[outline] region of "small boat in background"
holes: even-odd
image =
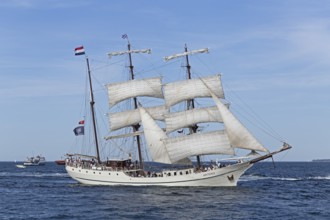
[[[26,166],[19,164],[17,164],[16,167],[19,168],[26,168]]]
[[[42,155],[38,155],[35,157],[29,157],[28,156],[27,161],[26,161],[22,164],[25,166],[36,166],[45,165],[46,160],[45,157],[41,156]]]
[[[65,165],[65,160],[57,160],[54,162],[58,165]]]

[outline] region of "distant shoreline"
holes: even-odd
[[[330,162],[330,159],[313,159],[312,162]]]

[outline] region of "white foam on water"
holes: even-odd
[[[250,181],[267,180],[274,180],[287,181],[291,181],[308,180],[330,180],[330,175],[324,176],[308,177],[304,178],[288,177],[267,177],[255,175],[243,175],[240,179],[240,181]]]
[[[318,180],[330,180],[330,175],[323,177],[322,176],[310,177],[307,179]]]
[[[290,181],[296,181],[301,180],[300,178],[284,177],[268,177],[253,175],[245,175],[240,178],[240,181],[250,181],[267,180],[273,180]]]
[[[3,177],[66,177],[69,175],[66,173],[42,173],[24,172],[16,173],[4,172],[0,172],[0,176]]]

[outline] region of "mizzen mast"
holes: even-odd
[[[132,58],[131,54],[134,53],[146,53],[150,54],[151,53],[151,49],[135,50],[131,50],[131,45],[129,41],[128,42],[127,48],[128,50],[126,51],[112,52],[108,54],[109,58],[110,58],[113,56],[128,54],[129,59],[130,79],[133,80],[135,79],[133,61],[132,63]],[[138,151],[140,164],[140,168],[143,169],[143,162],[141,146],[141,142],[140,135],[136,135],[136,140]],[[134,134],[135,133],[138,133],[139,129],[141,125],[138,123],[134,125],[132,125]],[[138,102],[136,97],[134,97],[133,100],[134,109],[138,109]],[[127,35],[126,34],[121,37],[124,39],[128,39]]]
[[[100,156],[99,151],[99,146],[97,133],[96,124],[95,114],[94,105],[95,104],[92,85],[91,73],[90,69],[89,60],[87,56],[86,55],[86,60],[88,71],[89,82],[90,90],[90,105],[92,118],[93,126],[93,130],[95,142],[97,161],[101,164]]]
[[[175,54],[170,56],[164,57],[165,61],[169,61],[169,60],[181,57],[185,57],[186,63],[186,67],[185,65],[187,72],[187,79],[192,79],[191,74],[191,67],[189,63],[189,55],[195,54],[198,53],[208,53],[208,48],[201,49],[192,51],[188,51],[187,45],[185,45],[185,52],[180,54]],[[195,108],[195,103],[194,99],[190,99],[188,100],[187,101],[187,110],[190,110]],[[191,134],[197,132],[198,126],[199,125],[195,124],[189,127],[189,129]],[[200,157],[201,156],[197,155],[197,163],[198,169],[200,166]]]
[[[75,48],[75,56],[85,55],[88,71],[89,88],[90,96],[90,106],[92,118],[93,130],[95,143],[96,151],[96,158],[99,164],[101,164],[100,156],[99,151],[99,145],[97,133],[96,120],[94,106],[95,102],[94,99],[92,83],[90,66],[88,57],[85,52],[84,46],[80,46],[80,47]]]

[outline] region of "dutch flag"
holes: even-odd
[[[75,48],[75,53],[76,57],[78,55],[84,55],[85,53],[84,47],[82,46]]]

